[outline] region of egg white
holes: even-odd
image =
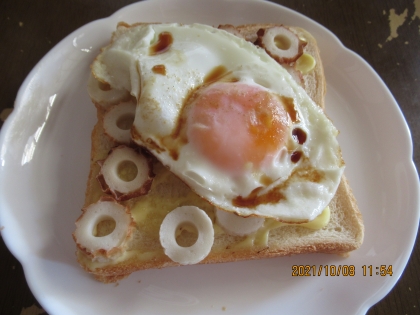
[[[319,215],[332,199],[338,186],[344,167],[339,146],[336,137],[338,132],[331,122],[300,86],[293,79],[288,72],[270,57],[261,49],[248,42],[222,30],[203,25],[154,24],[119,28],[113,38],[113,42],[99,56],[95,61],[92,68],[95,76],[115,88],[128,90],[138,101],[133,129],[134,139],[139,145],[147,147],[158,159],[192,188],[198,194],[220,208],[237,213],[242,216],[254,216],[268,217],[285,221],[310,221]],[[161,139],[168,139],[175,131],[185,103],[191,92],[201,86],[208,74],[221,64],[240,82],[259,87],[281,96],[292,98],[300,119],[290,130],[298,126],[307,133],[307,141],[298,147],[306,157],[304,162],[294,164],[290,160],[290,153],[279,149],[277,161],[262,169],[245,169],[240,176],[233,176],[219,169],[197,151],[191,143],[183,143],[175,159],[167,143]],[[235,206],[232,201],[237,196],[247,197],[255,188],[262,186],[260,179],[261,174],[267,175],[275,181],[262,191],[282,186],[281,192],[285,197],[281,202],[260,204],[254,207]],[[162,32],[169,32],[174,41],[166,52],[154,55],[150,55],[150,47],[154,45]],[[302,175],[306,168],[322,173],[322,178],[315,182],[301,176],[294,176],[299,169]],[[157,65],[163,65],[166,71],[165,75],[157,73],[152,68]]]

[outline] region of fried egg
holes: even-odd
[[[97,79],[117,89],[129,91],[137,100],[136,114],[131,133],[134,141],[148,150],[199,195],[220,209],[232,212],[244,217],[255,216],[270,218],[285,222],[306,222],[315,219],[328,204],[334,195],[345,167],[336,137],[338,132],[322,110],[293,79],[287,71],[258,47],[225,31],[202,25],[154,24],[131,26],[121,25],[114,34],[112,43],[103,50],[93,64],[92,70]]]

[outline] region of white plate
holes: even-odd
[[[412,159],[412,146],[408,128],[396,102],[381,80],[366,62],[344,47],[329,31],[300,14],[274,4],[260,1],[190,1],[175,0],[141,2],[122,9],[108,18],[91,23],[70,34],[44,57],[25,80],[18,94],[14,111],[3,127],[0,140],[0,200],[2,235],[8,247],[23,265],[29,286],[40,303],[51,314],[71,315],[80,314],[213,314],[225,310],[222,314],[272,314],[280,312],[287,314],[363,314],[390,291],[401,274],[410,256],[418,226],[419,214],[419,197],[418,178]],[[75,247],[71,235],[83,201],[90,154],[90,133],[95,121],[95,111],[85,91],[89,65],[101,46],[107,43],[116,23],[122,20],[127,22],[150,21],[217,24],[226,23],[275,22],[300,26],[310,30],[317,39],[322,53],[328,85],[327,112],[341,131],[339,138],[347,165],[347,173],[365,220],[366,234],[363,246],[346,259],[335,256],[318,254],[206,266],[201,265],[136,272],[116,286],[96,282],[79,267],[75,259]],[[353,265],[356,276],[334,276],[292,277],[292,265]],[[376,276],[375,266],[393,266],[393,276]],[[373,265],[373,276],[363,276],[363,265]]]

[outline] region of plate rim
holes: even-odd
[[[251,2],[268,3],[273,6],[280,7],[284,10],[292,12],[301,16],[302,18],[307,19],[316,24],[324,31],[328,33],[335,43],[339,45],[345,52],[355,58],[371,71],[377,77],[377,81],[380,82],[384,89],[392,99],[395,105],[392,109],[397,111],[402,122],[405,128],[403,137],[410,142],[409,148],[410,152],[407,156],[408,160],[404,162],[411,167],[411,178],[416,189],[417,201],[417,217],[420,218],[420,212],[419,208],[420,200],[420,191],[416,166],[413,160],[413,141],[409,127],[402,111],[400,107],[389,89],[378,74],[371,65],[366,62],[363,58],[343,45],[343,44],[336,35],[322,25],[298,12],[278,4],[261,0],[249,0],[245,2]],[[95,27],[99,27],[100,23],[107,23],[111,18],[119,15],[133,7],[141,6],[145,2],[164,2],[160,0],[149,0],[149,1],[133,3],[123,7],[118,10],[111,15],[107,17],[90,22],[75,30],[65,37],[52,48],[48,51],[28,74],[19,89],[16,98],[15,105],[15,109],[19,109],[22,104],[23,95],[26,91],[28,85],[44,62],[48,62],[48,58],[65,43],[75,35],[85,28]],[[411,248],[406,256],[404,267],[399,275],[393,279],[391,286],[380,294],[371,305],[366,305],[369,300],[365,300],[365,306],[363,310],[366,312],[368,308],[375,304],[388,294],[392,289],[400,277],[410,257],[416,239],[415,234],[411,243]],[[0,133],[0,145],[6,143],[5,139],[18,115],[18,110],[14,110],[9,117],[4,123]],[[26,262],[21,261],[22,256],[15,249],[11,247],[2,233],[3,238],[8,248],[12,253],[20,262],[24,268],[26,276],[27,272]],[[33,291],[33,286],[28,283],[32,291],[39,301],[44,299],[38,294]],[[2,179],[2,171],[3,167],[0,163],[0,180]],[[2,152],[3,148],[0,146],[0,162],[2,161]],[[230,0],[217,0],[220,2],[227,2]],[[5,211],[0,209],[2,213]]]

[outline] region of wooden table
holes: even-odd
[[[334,32],[345,46],[359,54],[374,68],[392,92],[405,116],[411,131],[414,143],[414,160],[418,169],[420,165],[420,2],[416,0],[385,1],[381,0],[361,0],[351,1],[345,0],[313,1],[291,0],[277,0],[276,2],[306,15]],[[17,0],[1,0],[0,5],[0,100],[0,109],[2,121],[12,107],[19,87],[29,72],[36,64],[51,48],[72,31],[91,21],[108,16],[118,9],[135,1],[129,0],[114,0],[64,1],[42,0],[35,1]],[[0,314],[46,314],[28,289],[21,266],[1,240],[0,249]],[[409,262],[402,276],[391,292],[381,301],[369,310],[367,314],[420,314],[420,242],[417,241]]]

